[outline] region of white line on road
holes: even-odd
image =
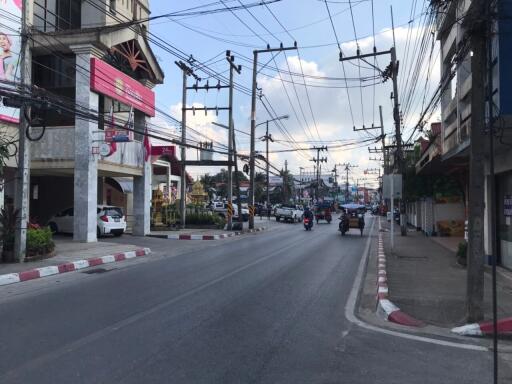
[[[438,339],[414,335],[386,329],[371,325],[357,318],[355,314],[356,309],[356,305],[366,266],[369,256],[369,251],[371,240],[371,236],[375,222],[373,219],[365,248],[358,269],[354,283],[345,307],[345,317],[351,322],[363,328],[377,332],[407,339],[445,346],[476,351],[488,352],[489,348],[482,346],[446,341]]]

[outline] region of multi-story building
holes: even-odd
[[[160,182],[167,183],[167,193],[171,192],[170,163],[175,160],[173,148],[158,151],[156,159],[146,156],[148,145],[144,145],[143,133],[149,121],[155,114],[155,95],[152,88],[163,82],[164,75],[148,42],[149,0],[35,0],[27,2],[32,62],[32,85],[50,92],[65,104],[63,108],[33,108],[32,114],[33,126],[44,125],[44,135],[38,140],[30,143],[30,216],[44,224],[49,217],[62,209],[73,207],[74,217],[74,240],[87,242],[97,240],[97,203],[120,205],[126,209],[131,219],[134,234],[143,235],[149,232],[153,169],[159,169]],[[5,171],[5,195],[7,204],[13,195],[14,183],[6,182],[14,177],[14,167]],[[107,138],[113,136],[125,135],[126,142],[117,143],[115,151],[104,153]],[[3,119],[11,130],[16,131],[18,127]],[[123,124],[129,124],[135,133],[122,129]],[[84,111],[97,118],[84,117]]]
[[[441,78],[444,85],[441,97],[441,110],[442,120],[440,142],[440,162],[434,166],[463,182],[466,208],[468,204],[469,151],[470,145],[482,145],[488,148],[486,143],[470,143],[470,133],[472,129],[486,130],[486,127],[471,127],[472,62],[471,40],[471,21],[484,15],[476,15],[473,0],[457,0],[447,1],[431,0],[432,5],[437,9],[437,37],[440,42],[441,70]],[[490,175],[489,166],[489,155],[487,151],[485,171],[486,204],[485,225],[485,250],[489,253],[491,237],[489,226],[490,220],[495,220],[497,225],[496,237],[500,264],[512,269],[512,232],[510,196],[512,196],[512,153],[510,147],[512,104],[512,76],[509,69],[512,63],[511,43],[512,39],[512,0],[497,0],[493,14],[497,15],[492,25],[493,32],[489,42],[491,50],[490,70],[492,85],[486,80],[486,94],[492,96],[492,116],[496,136],[494,150],[495,170],[494,175]],[[490,177],[495,177],[497,188],[493,197],[490,193]],[[494,197],[497,202],[497,211],[492,213],[489,208]],[[486,121],[489,120],[489,103],[487,103]],[[426,165],[427,161],[423,160],[422,168]]]

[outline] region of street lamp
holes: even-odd
[[[266,135],[261,139],[266,141],[266,200],[267,210],[269,209],[270,205],[269,181],[269,141],[273,141],[272,137],[269,133],[269,129],[268,123],[274,121],[288,119],[290,115],[283,115],[277,117],[273,119],[267,120],[256,125],[255,127],[260,126],[258,125],[266,124]],[[252,179],[250,184],[254,188],[254,183]],[[254,190],[252,195],[254,198]],[[267,217],[270,218],[270,217],[267,213]]]

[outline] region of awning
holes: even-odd
[[[129,177],[112,177],[108,179],[113,179],[120,187],[123,193],[133,193],[133,179]]]

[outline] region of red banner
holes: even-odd
[[[91,58],[90,64],[91,68],[91,75],[90,86],[92,90],[110,97],[134,108],[144,113],[149,116],[155,116],[155,95],[153,91],[105,62],[97,58]]]
[[[174,156],[175,154],[175,146],[152,146],[151,149],[151,155],[154,156],[164,156],[162,155]]]

